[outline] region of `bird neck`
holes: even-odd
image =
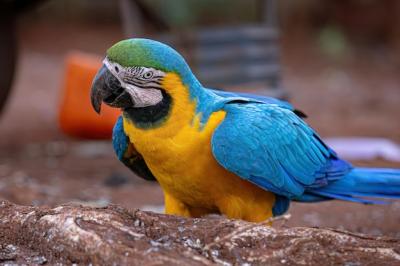
[[[171,110],[172,100],[171,96],[162,89],[162,101],[155,105],[138,108],[126,108],[124,111],[124,116],[132,122],[136,127],[146,129],[155,128],[161,126],[167,119]]]

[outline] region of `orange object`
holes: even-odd
[[[95,112],[91,105],[90,98],[90,92],[92,81],[101,65],[102,59],[99,57],[78,52],[73,52],[66,57],[66,67],[63,88],[63,96],[59,112],[59,124],[63,132],[70,136],[88,139],[107,139],[111,137],[112,133],[112,129],[120,113],[119,109],[114,109],[104,105],[102,106],[102,110],[100,116]]]

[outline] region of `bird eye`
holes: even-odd
[[[117,73],[119,73],[119,68],[120,67],[116,66],[114,68]]]
[[[151,71],[149,71],[145,73],[144,72],[143,76],[145,79],[149,79],[153,76],[153,72]]]

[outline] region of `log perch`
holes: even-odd
[[[90,265],[274,265],[400,265],[400,239],[369,236],[326,228],[282,227],[277,228],[235,220],[229,220],[219,216],[213,216],[197,219],[190,219],[136,210],[129,210],[113,205],[103,208],[97,208],[72,205],[63,205],[55,208],[20,206],[4,201],[0,201],[0,264],[12,263],[17,264],[40,265],[67,264]]]

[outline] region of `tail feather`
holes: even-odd
[[[318,196],[327,199],[335,199],[370,204],[383,204],[391,202],[383,199],[383,201],[377,200],[374,198],[389,199],[400,199],[400,169],[378,168],[355,168],[341,179],[333,182],[325,187],[313,188],[306,191],[306,195],[308,194]],[[298,199],[302,202],[302,197]]]
[[[382,201],[370,199],[368,199],[361,197],[356,197],[342,194],[332,193],[321,191],[314,191],[310,193],[320,196],[325,197],[325,200],[328,200],[333,199],[347,201],[359,203],[368,204],[387,204],[390,202],[386,201]]]

